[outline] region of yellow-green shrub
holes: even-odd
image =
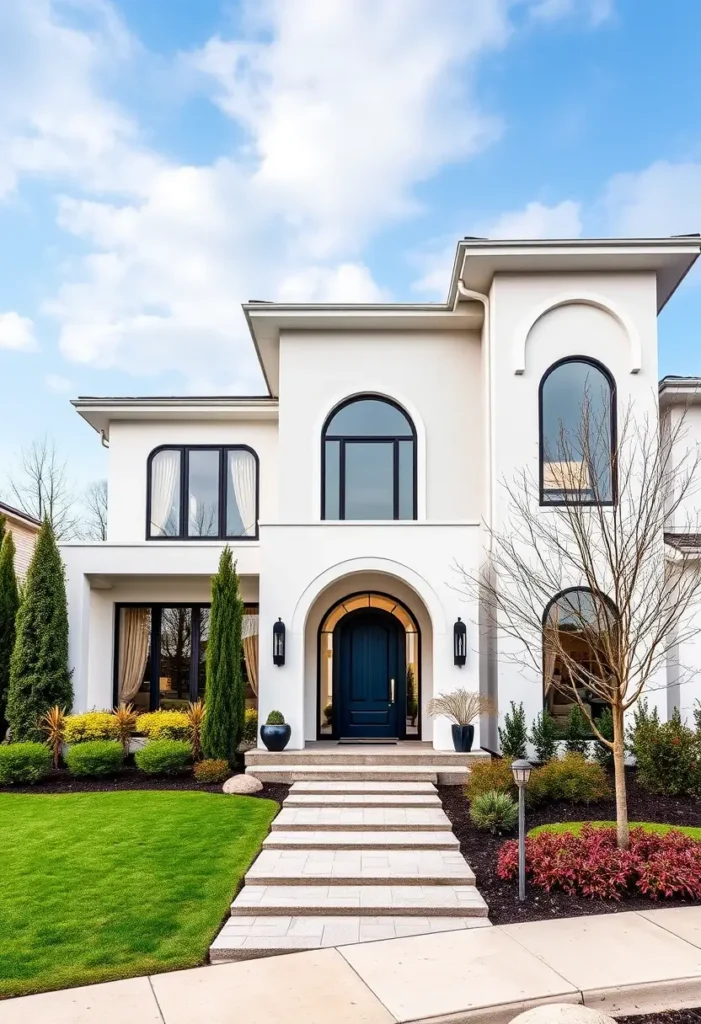
[[[569,753],[560,759],[554,759],[532,773],[531,780],[536,776],[536,784],[540,791],[542,800],[552,801],[561,800],[577,803],[588,803],[603,799],[610,795],[610,789],[605,771],[599,763],[594,761],[587,761],[583,755],[578,753]]]
[[[490,792],[513,793],[516,789],[510,764],[506,759],[496,759],[495,760],[478,762],[471,767],[465,790],[466,796],[471,802],[477,797]]]
[[[103,739],[112,739],[116,736],[117,724],[115,719],[111,712],[105,711],[92,711],[87,713],[67,716],[65,720],[65,732],[64,737],[65,741],[68,745]]]
[[[245,711],[243,737],[244,742],[254,744],[257,742],[258,722],[258,713],[257,708],[247,708]]]
[[[223,781],[228,778],[231,773],[231,768],[228,762],[224,759],[206,759],[195,764],[194,769],[194,776],[197,782],[209,784],[215,784]]]
[[[137,732],[152,740],[169,739],[190,739],[190,728],[188,716],[185,711],[169,710],[160,710],[140,715],[137,720]]]

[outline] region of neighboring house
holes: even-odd
[[[480,623],[480,609],[457,590],[456,562],[475,572],[485,561],[484,521],[499,528],[509,524],[501,481],[528,466],[541,475],[544,507],[565,488],[583,488],[573,464],[547,458],[548,432],[561,416],[578,416],[585,383],[593,380],[605,401],[614,442],[617,409],[631,402],[639,413],[658,416],[657,315],[699,255],[699,238],[529,241],[462,240],[458,246],[445,304],[322,305],[252,302],[243,307],[269,391],[266,397],[81,398],[73,403],[81,416],[110,443],[108,541],[64,544],[71,622],[71,651],[76,708],[105,707],[122,698],[142,708],[172,707],[203,692],[211,578],[225,542],[233,548],[246,604],[245,655],[251,696],[258,694],[261,717],[278,708],[292,727],[291,749],[323,738],[423,738],[441,749],[451,749],[449,723],[426,716],[426,703],[435,694],[463,686],[497,696],[502,713],[510,700],[524,701],[529,720],[542,708],[556,664],[532,674],[508,661]],[[673,665],[650,697],[664,715],[681,694]],[[698,385],[664,381],[660,400],[671,406]],[[460,618],[467,628],[465,666],[454,663],[454,626]],[[285,665],[273,663],[273,629],[285,627]],[[496,748],[496,722],[484,723],[476,744]]]
[[[0,500],[0,515],[4,515],[6,522],[6,530],[12,533],[16,551],[15,556],[15,571],[20,579],[24,579],[28,569],[41,525],[39,520],[5,503]]]

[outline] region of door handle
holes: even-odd
[[[391,677],[390,682],[391,703],[393,704],[395,701],[395,679]]]

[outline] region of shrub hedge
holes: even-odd
[[[136,752],[135,761],[139,769],[149,774],[175,774],[185,770],[192,758],[192,750],[188,741],[175,739],[152,740],[141,750]]]
[[[533,769],[526,792],[526,804],[531,807],[557,800],[566,800],[576,803],[589,803],[606,798],[610,791],[605,771],[598,762],[589,762],[581,754],[567,754],[561,758],[552,760],[540,767]],[[472,767],[465,791],[467,798],[472,802],[478,797],[491,791],[506,793],[514,797],[518,794],[514,783],[510,763],[502,759],[489,762],[479,762]]]
[[[258,727],[258,713],[256,708],[249,708],[245,710],[243,738],[244,742],[249,743],[257,743]]]
[[[137,719],[137,732],[152,740],[168,739],[173,740],[187,740],[190,735],[190,726],[187,712],[175,710],[160,710],[140,715]]]
[[[19,742],[14,744],[0,745],[0,784],[4,785],[13,784],[25,784],[38,782],[50,773],[52,762],[52,753],[48,746],[43,743],[33,742]]]
[[[75,744],[97,740],[114,739],[117,733],[117,723],[113,713],[106,711],[92,711],[87,713],[65,716],[65,734],[64,739],[67,744]]]
[[[79,743],[69,748],[65,759],[70,772],[78,777],[96,777],[116,774],[122,766],[124,757],[123,745],[117,740],[94,740]]]

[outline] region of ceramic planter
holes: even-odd
[[[461,725],[453,724],[451,728],[455,752],[471,752],[474,737],[474,725]]]
[[[289,742],[291,734],[291,728],[289,724],[277,725],[273,725],[263,724],[260,729],[261,738],[268,751],[275,752],[283,751]]]

